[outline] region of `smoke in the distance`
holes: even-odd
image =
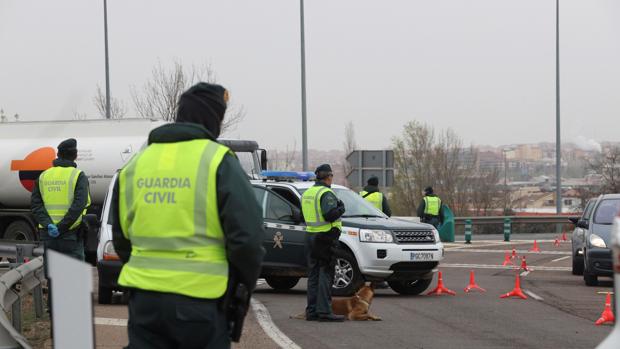
[[[601,152],[602,150],[601,144],[592,139],[589,139],[585,137],[580,135],[581,136],[578,136],[573,140],[576,146],[580,149],[586,151],[594,151]]]

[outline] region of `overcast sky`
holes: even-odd
[[[316,149],[341,149],[345,123],[353,120],[360,148],[386,148],[408,120],[424,121],[438,128],[452,127],[467,143],[495,145],[555,140],[555,0],[372,0],[306,0],[306,40],[309,147]],[[246,107],[247,117],[230,136],[255,139],[268,148],[301,147],[299,4],[297,0],[198,1],[108,0],[111,87],[113,96],[125,101],[134,115],[129,87],[142,85],[159,59],[166,66],[176,59],[188,65],[210,63],[215,70],[219,81],[229,89],[234,103]],[[103,1],[65,0],[0,0],[0,106],[9,114],[19,113],[22,120],[71,119],[74,111],[97,114],[91,100],[98,84],[104,87]],[[561,71],[563,139],[620,140],[620,0],[561,0]]]

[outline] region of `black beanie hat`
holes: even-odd
[[[57,146],[58,152],[58,157],[61,158],[74,161],[77,156],[77,143],[76,139],[72,138],[63,141]]]
[[[225,88],[220,85],[207,83],[203,82],[199,82],[183,93],[179,98],[176,119],[175,121],[181,123],[185,122],[190,123],[194,123],[202,125],[210,131],[215,138],[219,137],[221,126],[227,106],[227,92]]]
[[[373,175],[368,179],[367,184],[373,186],[378,186],[379,182],[379,181],[378,177]]]
[[[433,188],[430,186],[429,186],[425,188],[424,191],[426,195],[430,195],[433,194]]]

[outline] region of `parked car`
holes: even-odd
[[[618,314],[618,305],[620,302],[620,211],[616,217],[612,232],[612,248],[613,252],[614,280],[615,293],[614,293],[616,309],[613,314]],[[616,319],[614,328],[610,334],[596,349],[615,349],[620,348],[620,321]]]
[[[585,240],[585,234],[586,230],[582,227],[587,225],[590,218],[597,199],[595,198],[588,201],[581,216],[579,217],[572,217],[568,219],[575,225],[571,238],[572,248],[572,275],[583,275],[584,263],[583,256]]]
[[[584,264],[583,277],[586,285],[591,286],[598,286],[598,276],[613,276],[611,243],[612,231],[612,225],[617,214],[620,209],[620,194],[608,194],[599,196],[593,210],[589,220],[578,222],[578,227],[585,229],[585,239],[583,257],[584,255]]]

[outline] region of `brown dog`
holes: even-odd
[[[359,321],[381,321],[382,319],[369,313],[370,305],[374,296],[374,288],[372,283],[367,283],[359,289],[352,297],[344,298],[338,298],[332,299],[332,305],[333,313],[339,315],[344,315],[348,320]],[[305,313],[302,313],[295,316],[291,316],[291,318],[300,319],[305,319]]]
[[[348,320],[359,321],[381,321],[381,318],[374,315],[368,312],[374,296],[374,288],[372,283],[367,283],[359,289],[352,297],[344,298],[337,298],[332,300],[333,313],[339,315],[344,315]]]

